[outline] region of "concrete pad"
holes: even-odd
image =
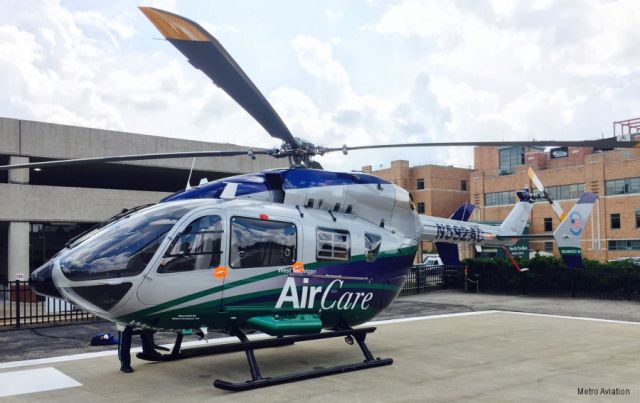
[[[121,374],[116,356],[44,364],[35,367],[53,367],[82,384],[78,387],[9,397],[5,401],[198,401],[207,400],[224,401],[239,400],[327,402],[340,401],[575,401],[638,401],[640,394],[640,365],[637,359],[640,353],[640,324],[626,322],[581,320],[566,317],[497,312],[426,317],[422,320],[404,320],[379,324],[378,330],[368,337],[368,343],[375,356],[395,358],[394,365],[233,394],[212,387],[215,378],[241,382],[249,376],[244,353],[189,359],[175,362],[149,363],[133,359],[134,374]],[[348,346],[340,339],[298,343],[293,346],[257,351],[256,355],[264,376],[360,361],[362,356],[357,346]],[[579,388],[603,389],[618,388],[630,394],[623,396],[585,396],[577,394]],[[16,368],[3,368],[0,373],[16,371]]]

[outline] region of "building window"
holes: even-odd
[[[525,148],[521,146],[514,147],[506,147],[499,150],[499,175],[510,175],[515,171],[515,167],[525,164],[524,163]]]
[[[345,261],[349,259],[350,255],[350,235],[348,231],[339,229],[323,228],[318,227],[317,230],[317,261]]]
[[[611,229],[620,229],[621,227],[620,219],[620,215],[619,213],[615,213],[610,215],[611,224]]]
[[[552,224],[552,218],[550,217],[546,217],[548,218],[544,218],[544,231],[547,232],[553,231]]]
[[[461,180],[461,191],[462,191],[466,192],[467,190],[467,181],[465,180]]]
[[[636,228],[640,228],[640,208],[637,208],[636,211]]]
[[[419,202],[417,205],[417,212],[420,214],[424,214],[425,212],[425,203],[423,202]]]
[[[96,224],[79,224],[39,223],[30,223],[29,244],[29,264],[32,269],[37,268],[46,262],[58,252],[65,247],[65,244],[75,237],[88,230]]]
[[[628,178],[624,179],[610,180],[605,182],[605,195],[610,195],[629,194],[640,193],[640,177],[633,178]]]
[[[424,179],[422,178],[418,178],[416,181],[416,189],[419,190],[423,190],[425,188],[424,183]]]
[[[297,233],[296,226],[292,223],[241,217],[232,217],[231,222],[231,238],[230,267],[235,268],[266,267],[291,265],[296,261]]]
[[[485,201],[484,205],[487,206],[503,205],[514,204],[514,196],[513,192],[496,192],[494,193],[485,193]]]
[[[640,250],[640,240],[609,240],[608,243],[608,250]]]
[[[553,253],[553,242],[544,242],[544,251],[548,253]]]
[[[544,189],[552,200],[560,200],[575,199],[579,198],[583,194],[585,190],[585,186],[584,183],[574,184],[555,186],[549,186]],[[536,190],[534,194],[538,195],[540,193]]]

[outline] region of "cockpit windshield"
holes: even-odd
[[[64,246],[70,249],[73,248],[82,242],[90,237],[96,232],[101,229],[111,224],[121,218],[125,216],[133,214],[135,212],[143,209],[153,205],[154,204],[147,204],[135,207],[129,209],[125,209],[121,212],[106,220],[102,222],[97,224],[83,232],[77,235],[68,241]]]
[[[60,265],[65,276],[71,280],[88,280],[134,276],[142,272],[153,256],[168,232],[182,216],[191,210],[191,205],[167,203],[150,207],[123,217],[93,234],[83,242],[61,256]]]

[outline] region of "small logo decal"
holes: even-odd
[[[582,216],[576,211],[569,216],[570,230],[570,231],[573,235],[578,236],[582,233],[582,229],[583,221]]]
[[[302,273],[304,270],[304,265],[302,262],[298,261],[292,265],[292,268],[293,272],[298,273]]]
[[[219,266],[219,267],[214,268],[213,272],[213,276],[217,279],[223,279],[227,276],[228,272],[228,270],[227,268],[223,266]]]

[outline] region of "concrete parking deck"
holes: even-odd
[[[232,393],[212,388],[213,380],[217,378],[238,381],[248,378],[247,364],[243,353],[162,363],[148,363],[134,359],[135,374],[123,374],[118,371],[117,359],[112,351],[93,353],[107,356],[21,366],[17,363],[0,363],[0,386],[4,379],[16,379],[20,371],[50,367],[48,379],[58,379],[61,389],[5,397],[5,401],[200,401],[204,400],[229,401],[371,401],[564,401],[638,401],[640,394],[640,365],[637,360],[640,353],[640,323],[491,311],[392,320],[378,324],[378,330],[367,339],[375,356],[393,357],[395,361],[392,366],[321,378],[246,392]],[[265,376],[362,360],[357,347],[347,345],[341,340],[322,340],[255,352]],[[623,395],[602,395],[617,391]]]

